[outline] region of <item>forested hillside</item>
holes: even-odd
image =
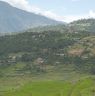
[[[95,33],[95,19],[91,18],[89,19],[83,19],[75,21],[70,23],[69,25],[72,30],[83,30],[88,31],[93,33],[94,31]]]
[[[74,70],[77,72],[81,72],[86,73],[95,74],[95,64],[94,60],[95,56],[94,51],[95,46],[94,41],[94,33],[93,33],[86,31],[80,30],[82,31],[76,31],[74,30],[70,32],[70,30],[65,31],[64,26],[62,30],[57,30],[55,31],[54,29],[45,31],[46,30],[44,30],[40,32],[32,32],[30,29],[30,31],[13,35],[9,35],[3,36],[0,37],[0,68],[1,76],[5,74],[6,75],[15,75],[19,73],[19,75],[28,73],[29,74],[36,74],[48,72],[49,70],[53,70],[52,71],[56,68],[58,68],[57,71],[61,69],[57,67],[60,65],[65,66],[71,65],[74,67],[70,68]],[[49,66],[51,66],[56,67],[53,69],[49,68]]]
[[[94,26],[91,30],[92,24],[91,27],[84,26],[86,21],[87,22],[90,20],[80,20],[70,24],[64,25],[48,26],[35,28],[27,30],[21,33],[16,33],[8,35],[0,36],[0,96],[46,96],[94,96],[95,94],[95,35]]]
[[[95,96],[95,11],[95,1],[85,0],[0,0],[0,96]]]

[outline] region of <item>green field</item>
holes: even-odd
[[[2,72],[6,72],[6,75],[2,77],[0,77],[0,96],[95,96],[95,76],[90,74],[82,74],[84,73],[77,72],[74,70],[73,65],[61,65],[56,67],[52,66],[47,66],[47,71],[46,73],[36,74],[31,74],[23,75],[23,73],[20,77],[20,75],[14,75],[16,74],[14,70],[13,71],[14,67],[12,65],[11,68],[5,70]],[[13,75],[10,73],[14,73]]]
[[[95,77],[93,76],[89,76],[91,77],[81,77],[81,79],[79,80],[76,79],[76,81],[72,80],[66,80],[68,81],[64,80],[37,80],[37,78],[32,79],[32,77],[15,77],[9,78],[9,77],[5,79],[6,78],[1,78],[0,81],[0,96],[95,96]]]

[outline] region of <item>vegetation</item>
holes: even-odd
[[[26,83],[22,82],[26,80],[25,79],[20,81],[20,78],[18,83],[18,81],[17,81],[14,82],[15,81],[11,82],[11,85],[11,86],[7,84],[7,88],[6,86],[0,86],[0,95],[3,96],[7,96],[5,95],[10,96],[32,96],[30,95],[35,96],[45,96],[43,95],[48,96],[94,96],[95,94],[95,81],[94,83],[95,78],[93,77],[89,77],[87,78],[83,78],[85,79],[81,78],[82,79],[78,80],[75,82],[59,80],[47,81],[33,81],[31,82],[32,81],[29,82],[27,77],[27,80],[28,82]],[[8,82],[10,82],[10,81],[5,80]],[[25,85],[20,85],[23,84]],[[15,79],[17,80],[17,78]],[[5,83],[6,85],[6,82]],[[13,86],[12,84],[13,83]]]
[[[45,67],[52,66],[56,67],[59,65],[64,65],[71,64],[76,66],[74,67],[76,71],[80,71],[81,72],[83,68],[83,72],[84,71],[84,67],[88,67],[86,69],[87,71],[85,72],[94,73],[92,70],[94,71],[93,67],[91,67],[94,63],[94,56],[95,56],[92,51],[88,52],[88,49],[91,47],[85,45],[89,43],[88,42],[86,44],[86,40],[83,39],[93,36],[89,32],[81,31],[76,33],[76,32],[71,33],[69,32],[51,31],[46,31],[44,32],[36,33],[30,32],[20,33],[16,35],[2,36],[0,39],[0,55],[1,53],[0,60],[1,72],[2,74],[2,69],[7,69],[12,67],[14,69],[15,73],[19,73],[23,74],[28,72],[29,73],[37,73],[42,72],[40,73],[48,72],[47,68]],[[93,42],[89,42],[93,45],[93,48],[90,50],[95,50],[93,49],[94,47]],[[86,57],[86,55],[88,56],[90,57]],[[5,71],[4,74],[6,74]],[[89,68],[90,66],[91,68]],[[92,55],[89,55],[90,54]],[[90,59],[87,59],[88,58]]]
[[[83,30],[76,28],[75,26],[82,22],[82,24],[89,21],[81,20],[80,21],[74,22],[68,25],[62,27],[62,25],[54,26],[49,26],[42,28],[30,29],[25,32],[21,33],[2,36],[0,38],[0,95],[3,96],[33,96],[84,96],[94,96],[95,94],[95,82],[94,84],[95,78],[95,51],[94,53],[95,45],[95,33],[87,29]],[[72,28],[71,25],[73,25],[74,26]]]

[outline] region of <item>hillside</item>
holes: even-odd
[[[0,0],[0,96],[95,96],[95,11],[95,0],[90,1],[82,0]]]
[[[94,50],[95,46],[94,45],[94,32],[93,34],[89,32],[85,31],[76,31],[72,33],[63,31],[64,32],[60,31],[50,30],[49,31],[35,32],[26,32],[13,35],[9,35],[3,36],[0,37],[0,60],[0,64],[1,76],[6,75],[10,75],[33,74],[41,74],[46,72],[46,73],[50,71],[61,72],[60,66],[68,66],[67,71],[71,66],[71,70],[75,70],[75,72],[84,73],[95,74],[94,67],[94,56],[95,58]],[[61,67],[63,68],[62,70],[65,68]],[[5,71],[7,70],[8,72]]]
[[[86,30],[77,30],[72,28],[68,25],[58,25],[54,26],[51,26],[39,27],[27,30],[23,32],[9,35],[0,36],[0,95],[3,96],[32,96],[62,96],[90,96],[95,95],[95,51],[94,53],[95,47],[95,33],[91,31]],[[75,25],[73,27],[77,25],[75,23]]]
[[[83,19],[75,21],[70,23],[69,26],[71,29],[72,30],[78,30],[76,31],[81,30],[83,31],[84,30],[89,32],[93,32],[91,33],[95,32],[95,19],[91,18],[89,19]]]
[[[56,31],[58,31],[72,33],[77,32],[75,33],[82,31],[84,31],[92,33],[92,34],[95,33],[95,19],[91,18],[93,19],[89,18],[91,19],[83,19],[75,21],[72,22],[67,24],[65,23],[66,24],[61,24],[49,26],[42,27],[40,26],[35,28],[31,28],[28,30],[26,31],[31,32],[31,31],[34,32],[40,32],[49,30],[53,31],[51,30]]]
[[[56,31],[52,29],[53,30],[38,32],[29,32],[19,33],[14,35],[10,35],[2,36],[0,38],[0,95],[3,96],[32,96],[60,96],[90,96],[95,95],[95,51],[94,53],[95,45],[95,34],[90,32],[84,31],[66,32],[66,30],[62,31],[63,29],[60,31],[56,30]]]
[[[0,2],[0,32],[6,32],[4,33],[11,32],[15,32],[22,31],[26,29],[35,27],[39,26],[52,25],[60,24],[62,22],[58,22],[56,21],[43,16],[32,13],[30,13],[20,9],[18,9],[12,6],[5,2],[1,1]]]

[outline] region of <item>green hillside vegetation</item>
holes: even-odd
[[[52,31],[53,30],[54,31],[67,32],[68,30],[68,24],[56,24],[58,25],[54,25],[42,26],[41,28],[41,26],[33,28],[31,28],[25,31],[30,32],[32,31],[33,32],[38,32],[49,31],[47,30]]]
[[[11,76],[11,73],[17,74],[31,73],[44,73],[49,71],[48,66],[50,66],[55,69],[57,68],[57,66],[72,64],[73,67],[73,65],[77,66],[80,65],[79,62],[80,61],[84,63],[87,60],[82,61],[80,57],[80,56],[71,56],[70,50],[70,46],[72,48],[76,44],[84,38],[85,38],[91,35],[90,34],[89,32],[83,32],[85,31],[75,33],[74,31],[74,33],[54,31],[47,31],[43,32],[37,33],[30,32],[20,33],[16,35],[8,35],[0,37],[0,61],[1,75],[4,74],[10,74]],[[10,72],[9,73],[3,72],[4,70],[5,69]],[[92,60],[89,60],[90,63],[94,64],[92,62]],[[75,51],[74,55],[77,53]],[[91,71],[89,68],[88,71]],[[76,68],[75,69],[77,72]],[[80,54],[79,52],[78,54]]]
[[[93,32],[91,33],[95,32],[95,19],[91,18],[89,19],[84,19],[76,21],[73,22],[69,24],[70,28],[76,30],[82,30],[83,31],[84,30],[89,32]]]
[[[94,44],[95,40],[95,36],[90,36],[86,37],[82,39],[76,44],[76,43],[72,46],[69,47],[69,49],[68,53],[75,58],[76,58],[76,62],[79,62],[78,66],[79,64],[78,69],[79,67],[82,68],[83,72],[85,69],[86,71],[88,67],[89,68],[91,73],[94,73],[95,71],[94,67],[95,69],[95,62],[94,64],[95,60],[94,62],[95,58],[95,42]]]
[[[36,81],[28,82],[23,85],[20,85],[18,84],[23,82],[19,81],[19,83],[15,82],[15,85],[8,86],[8,83],[7,85],[8,89],[4,88],[6,89],[3,88],[6,86],[3,86],[2,92],[0,88],[0,91],[1,92],[0,95],[3,96],[7,96],[5,95],[10,96],[32,96],[30,95],[35,96],[45,96],[43,95],[48,96],[94,96],[95,94],[95,79],[94,77],[90,77],[88,78],[84,78],[83,80],[83,78],[75,82],[59,80],[51,81]],[[1,87],[2,89],[2,86]]]
[[[41,28],[30,29],[22,33],[0,36],[0,96],[94,96],[95,94],[95,51],[94,53],[95,45],[95,34],[93,30],[93,32],[85,29],[86,30],[78,30],[78,28],[74,29],[76,25],[76,24],[72,27],[71,27],[67,25],[62,27],[62,25],[54,26],[49,26]],[[86,23],[80,19],[79,23],[81,22]],[[71,23],[72,24],[75,22]]]

